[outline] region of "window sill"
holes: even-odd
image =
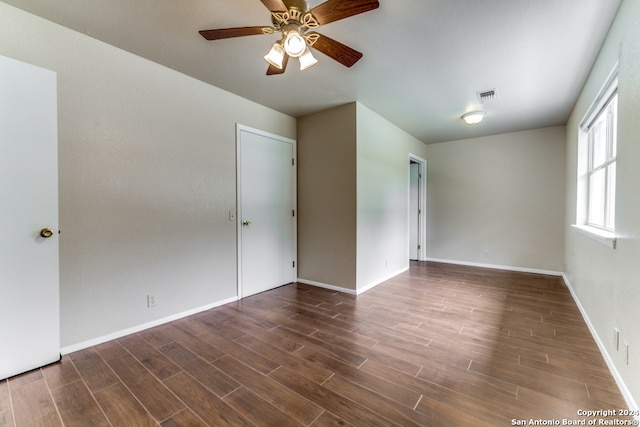
[[[601,243],[605,245],[614,249],[616,248],[617,238],[615,233],[609,231],[603,230],[585,225],[575,225],[571,225],[576,231]]]

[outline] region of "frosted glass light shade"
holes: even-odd
[[[304,51],[304,52],[299,58],[300,66],[300,70],[303,71],[309,68],[314,65],[318,62],[317,60],[312,54],[309,48],[307,47]]]
[[[479,123],[483,120],[485,113],[482,111],[477,111],[475,112],[471,112],[463,115],[462,118],[466,124],[471,125],[475,125]]]
[[[286,38],[284,42],[284,49],[289,56],[294,57],[299,57],[304,54],[307,47],[305,39],[295,30],[292,30],[287,33]]]
[[[283,67],[283,63],[285,54],[285,51],[280,43],[276,42],[272,47],[268,54],[264,56],[264,59],[270,64],[280,69],[284,68]]]

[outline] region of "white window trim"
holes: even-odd
[[[589,127],[594,121],[596,117],[607,105],[612,96],[618,91],[618,62],[616,64],[598,93],[598,95],[588,109],[580,123],[580,128],[581,138],[587,138]],[[616,248],[618,237],[614,231],[592,226],[587,224],[587,214],[586,210],[580,214],[580,210],[585,207],[576,206],[578,210],[578,216],[583,216],[583,219],[576,217],[576,224],[572,224],[572,228],[579,233],[614,249]],[[580,188],[581,184],[579,175],[578,180],[578,192],[581,192]],[[585,161],[589,162],[590,158]],[[589,203],[587,198],[586,203]]]
[[[573,224],[572,226],[577,232],[603,244],[616,250],[617,241],[617,237],[615,233],[610,231],[586,225]]]
[[[611,87],[607,91],[609,95],[602,104],[601,108],[599,108],[589,124],[589,128],[587,128],[587,149],[589,156],[586,177],[586,181],[589,182],[591,177],[600,171],[604,171],[605,177],[604,193],[605,205],[603,206],[604,212],[600,212],[604,218],[604,224],[596,224],[591,222],[591,211],[587,209],[586,225],[596,228],[601,228],[613,232],[615,231],[615,227],[609,227],[605,225],[609,223],[609,209],[607,209],[609,200],[609,187],[608,182],[610,178],[609,173],[609,168],[613,165],[617,164],[617,156],[612,154],[613,152],[611,144],[611,140],[617,137],[613,132],[611,124],[609,120],[609,110],[611,107],[613,99],[617,96],[617,81],[614,80]],[[607,131],[606,158],[602,163],[597,166],[593,166],[594,160],[593,156],[594,144],[591,129],[595,124],[597,117],[601,117],[602,114],[607,114]],[[587,199],[587,205],[590,206],[589,198],[591,197],[591,190],[588,184]]]
[[[616,63],[614,68],[599,91],[598,95],[591,104],[579,125],[583,131],[587,132],[589,127],[594,121],[595,118],[605,106],[609,100],[618,89],[618,63]]]

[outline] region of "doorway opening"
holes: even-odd
[[[426,260],[426,253],[425,249],[426,237],[426,180],[427,164],[426,160],[411,154],[409,156],[409,213],[408,217],[409,221],[409,260],[423,261]]]

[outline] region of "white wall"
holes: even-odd
[[[0,2],[0,54],[56,71],[58,75],[60,228],[62,346],[67,347],[190,310],[236,297],[236,224],[229,221],[229,210],[235,209],[235,124],[239,123],[291,138],[296,136],[296,119],[284,115]],[[145,306],[148,293],[157,295],[157,307],[149,309]]]
[[[640,122],[640,23],[640,0],[624,0],[567,125],[567,204],[565,225],[566,251],[566,275],[619,376],[625,384],[623,389],[635,402],[636,407],[640,400],[640,292]],[[570,227],[576,220],[576,173],[578,145],[578,125],[617,61],[619,61],[618,136],[617,188],[616,195],[616,233],[619,237],[616,250],[578,233]],[[630,344],[630,364],[626,364],[624,348],[617,352],[614,346],[614,328],[619,328],[622,340]]]
[[[357,285],[358,293],[409,268],[409,220],[408,216],[409,196],[409,155],[413,154],[426,159],[427,146],[378,114],[357,102]]]
[[[555,272],[563,272],[564,240],[563,236],[565,157],[565,127],[559,126],[548,128],[428,145],[427,202],[427,257],[433,259]]]

